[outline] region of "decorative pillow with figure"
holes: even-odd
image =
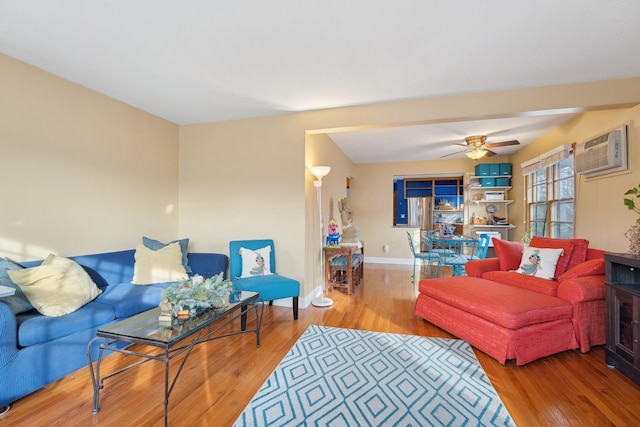
[[[515,271],[522,274],[552,280],[555,276],[556,265],[564,249],[537,248],[528,246],[524,248],[521,260],[520,267]]]
[[[242,260],[242,269],[241,278],[269,275],[273,274],[270,263],[271,246],[266,246],[266,247],[255,250],[248,249],[243,247],[239,249]]]

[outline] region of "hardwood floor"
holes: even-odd
[[[169,420],[171,426],[230,426],[278,363],[310,324],[451,338],[449,334],[413,315],[416,288],[411,282],[410,267],[366,264],[363,282],[350,297],[336,289],[328,295],[336,302],[330,309],[310,307],[300,311],[299,320],[293,322],[290,308],[265,306],[261,348],[255,348],[255,336],[250,334],[214,341],[197,347],[189,358],[169,401]],[[520,426],[640,426],[640,387],[618,371],[607,367],[604,362],[604,348],[600,346],[585,354],[575,351],[564,352],[520,367],[509,361],[505,367],[476,349],[477,357],[514,420]],[[163,375],[161,367],[155,363],[148,363],[131,371],[107,380],[100,397],[100,412],[92,415],[92,389],[88,368],[84,368],[14,403],[10,411],[0,419],[0,426],[163,426]],[[103,365],[104,374],[127,363],[127,356],[116,354],[108,356]]]

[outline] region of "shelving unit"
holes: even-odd
[[[500,233],[500,239],[509,240],[509,230],[517,227],[508,222],[508,206],[515,202],[507,197],[508,192],[512,186],[481,186],[480,181],[487,176],[468,175],[465,190],[465,225],[468,225],[469,235],[474,235],[478,232],[496,232]],[[500,192],[504,194],[503,200],[490,199],[490,200],[485,199],[485,192]],[[487,220],[487,224],[474,224],[474,213],[480,213]],[[505,223],[499,222],[494,222],[494,217],[507,219]],[[510,175],[503,175],[499,178],[511,178]]]
[[[456,233],[463,233],[464,213],[464,209],[459,208],[464,202],[463,179],[461,175],[459,178],[441,179],[434,181],[433,210],[433,216],[432,223],[435,228],[441,223],[452,224],[456,226]],[[447,203],[450,205],[445,208],[441,203]]]

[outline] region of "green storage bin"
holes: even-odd
[[[497,178],[495,180],[496,182],[496,186],[503,186],[505,187],[510,186],[510,178]]]
[[[490,164],[489,167],[489,175],[492,176],[499,176],[500,174],[500,164],[496,163],[494,164]]]
[[[480,182],[482,187],[492,187],[496,186],[496,179],[494,178],[480,178]]]

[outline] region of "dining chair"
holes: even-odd
[[[477,239],[469,236],[465,236],[461,237],[460,246],[460,253],[454,256],[443,259],[443,264],[451,267],[452,276],[461,276],[466,275],[465,267],[467,262],[478,259],[484,259],[486,256],[490,239],[488,235],[483,233],[479,235]]]
[[[415,283],[415,278],[416,264],[419,259],[421,266],[421,272],[427,264],[429,266],[430,278],[434,278],[434,270],[437,278],[440,274],[440,256],[436,253],[430,251],[424,252],[416,251],[411,233],[407,231],[408,240],[409,244],[414,260],[413,268],[412,273],[412,283]]]
[[[482,233],[478,235],[478,249],[476,255],[478,260],[479,259],[485,259],[487,254],[488,249],[491,239],[489,235],[484,233]]]

